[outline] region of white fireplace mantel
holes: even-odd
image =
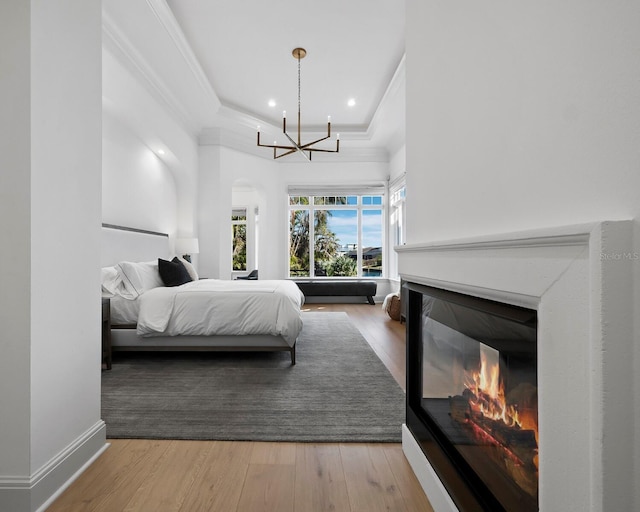
[[[634,394],[633,359],[633,265],[640,257],[633,249],[632,221],[609,221],[589,224],[441,242],[397,246],[400,274],[405,280],[536,309],[538,314],[539,493],[540,511],[598,512],[633,510],[635,490],[634,447],[640,440],[634,429],[634,419],[639,407],[639,397]],[[452,503],[424,457],[406,429],[403,449],[436,510],[451,510]]]

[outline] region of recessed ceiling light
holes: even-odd
[[[165,151],[162,149],[158,149],[157,154],[161,156],[164,155],[165,155]]]
[[[268,102],[268,106],[271,107],[275,107],[276,105],[276,101],[272,99],[271,98]]]
[[[356,102],[354,98],[350,98],[347,103],[349,107],[351,107],[355,106]]]

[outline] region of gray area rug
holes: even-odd
[[[291,367],[289,352],[229,353],[222,352],[196,353],[116,353],[112,370],[102,372],[102,415],[107,427],[107,438],[118,438],[323,442],[400,442],[405,409],[404,392],[345,313],[305,312],[303,316],[304,326],[298,340],[296,365]]]

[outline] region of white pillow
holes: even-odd
[[[158,270],[158,266],[157,261],[153,262],[132,262],[122,261],[115,266],[122,277],[122,281],[125,287],[132,296],[136,297],[148,290],[158,287],[164,286]]]
[[[183,264],[187,271],[193,281],[198,281],[199,277],[196,270],[192,263],[179,256],[178,255],[178,260]]]
[[[118,288],[122,285],[122,278],[115,267],[114,265],[110,267],[103,267],[101,270],[101,278],[102,296],[107,297],[114,296],[117,292]]]

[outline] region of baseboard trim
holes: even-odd
[[[108,446],[106,442],[106,424],[101,420],[86,431],[29,477],[0,477],[0,510],[32,512],[44,511]]]
[[[459,512],[456,506],[424,454],[418,443],[411,432],[404,423],[402,426],[402,445],[403,451],[413,471],[421,485],[432,507],[435,512]]]

